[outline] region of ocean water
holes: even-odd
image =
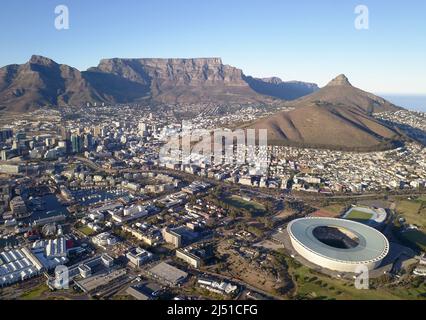
[[[386,99],[394,104],[410,110],[421,111],[426,112],[426,95],[390,95],[382,94],[384,95],[379,95],[385,99]]]

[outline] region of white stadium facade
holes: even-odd
[[[342,219],[312,217],[294,220],[288,225],[287,229],[293,247],[297,253],[307,260],[323,268],[335,271],[353,273],[357,273],[361,271],[360,267],[364,266],[371,270],[377,268],[389,252],[389,243],[386,237],[382,233],[375,229],[366,225],[354,221]]]

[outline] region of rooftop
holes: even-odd
[[[389,251],[389,243],[385,236],[375,229],[360,223],[344,219],[324,218],[314,218],[295,219],[288,225],[289,235],[301,245],[310,251],[315,252],[316,254],[332,260],[352,263],[374,261],[384,258]],[[321,228],[335,229],[344,237],[348,238],[350,244],[346,247],[335,245],[328,243],[324,240],[319,239],[317,230]],[[336,243],[338,239],[332,235],[330,239]]]

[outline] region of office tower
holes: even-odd
[[[82,139],[79,135],[75,134],[74,133],[71,137],[71,143],[72,153],[81,153],[83,150],[83,146]]]

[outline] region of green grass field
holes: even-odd
[[[421,295],[426,291],[426,284],[421,284],[417,287],[391,288],[383,288],[364,290],[355,289],[354,283],[344,280],[335,279],[312,271],[308,268],[302,265],[296,266],[290,261],[291,257],[286,257],[289,268],[288,270],[296,284],[296,295],[305,299],[338,300],[389,300],[422,299]]]
[[[245,209],[253,213],[257,214],[264,213],[266,210],[265,206],[255,201],[248,201],[239,196],[234,195],[224,199],[224,202],[237,208],[240,208]]]
[[[346,219],[355,220],[369,220],[374,216],[370,213],[369,213],[357,210],[352,210],[349,215],[346,216]]]
[[[426,195],[423,195],[421,196],[416,200],[426,202]]]
[[[397,203],[396,212],[403,215],[407,222],[407,223],[416,225],[424,229],[426,228],[426,201],[424,202],[418,199],[416,200],[403,200]],[[422,210],[422,205],[424,206]]]
[[[34,300],[39,298],[46,292],[50,290],[46,284],[44,283],[43,283],[27,292],[22,295],[21,295],[20,299],[27,300]]]
[[[403,233],[402,236],[404,238],[410,242],[416,244],[418,247],[424,251],[426,251],[426,233],[420,230],[411,230]]]
[[[401,234],[402,238],[413,244],[418,248],[422,250],[426,250],[426,196],[423,196],[416,199],[408,200],[402,200],[397,203],[396,209],[396,213],[403,216],[408,224],[419,226],[420,230],[412,230],[405,232]]]
[[[295,270],[292,270],[293,276],[297,278],[297,295],[310,299],[333,300],[367,300],[398,299],[398,298],[389,293],[376,290],[359,290],[355,288],[353,284],[344,281],[313,273],[306,267],[303,266]]]
[[[340,204],[336,203],[337,204],[331,204],[327,206],[320,208],[320,210],[326,211],[336,215],[336,216],[340,214],[343,210],[345,207],[345,205],[344,204]]]

